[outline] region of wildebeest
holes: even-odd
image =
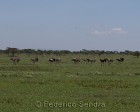
[[[116,60],[119,62],[123,62],[124,60],[124,58],[117,58]]]
[[[105,63],[111,64],[113,61],[113,59],[109,59],[105,58],[106,59],[100,59],[101,65]]]
[[[55,58],[51,58],[47,60],[50,62],[53,63],[55,60]]]
[[[91,59],[87,58],[82,60],[87,64],[87,62],[88,62],[92,63],[97,61],[95,59]]]
[[[33,64],[39,61],[38,57],[30,59]]]
[[[12,60],[14,64],[15,64],[19,63],[20,59],[19,57],[13,57],[9,59]]]
[[[106,58],[105,57],[104,62],[108,62],[110,60]]]
[[[52,63],[56,62],[54,63],[60,63],[61,62],[61,58],[51,58],[47,60]]]
[[[106,61],[106,59],[100,59],[101,65],[105,63]]]
[[[80,59],[78,58],[74,58],[71,60],[75,63],[79,63],[80,61]]]

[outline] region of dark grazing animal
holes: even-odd
[[[111,64],[112,62],[113,64],[113,60],[112,59],[108,59],[107,58],[103,59],[100,59],[101,65],[105,63]]]
[[[105,57],[104,62],[108,62],[110,60],[106,58]]]
[[[20,59],[19,57],[13,57],[9,59],[12,60],[14,64],[15,64],[19,63]]]
[[[92,63],[95,62],[97,61],[94,59],[87,59],[89,63],[90,62]]]
[[[38,57],[30,59],[33,64],[39,61]]]
[[[101,65],[105,63],[106,61],[106,59],[100,59]]]
[[[71,60],[75,63],[79,63],[80,61],[80,59],[78,58],[74,58]]]
[[[47,60],[52,63],[55,62],[55,58],[52,58],[50,59]]]
[[[124,59],[124,58],[120,58],[120,59],[123,63]]]
[[[60,63],[61,61],[61,59],[59,58],[51,58],[47,60],[51,63]]]
[[[91,59],[87,58],[82,60],[87,64],[88,63],[92,63],[97,61],[95,59]]]
[[[123,62],[124,60],[124,58],[117,58],[116,60],[119,62]]]

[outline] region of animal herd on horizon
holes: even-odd
[[[72,58],[71,61],[75,64],[77,64],[83,62],[86,64],[91,63],[96,63],[97,61],[98,60],[87,58],[82,59],[78,58]],[[113,59],[115,60],[106,58],[102,59],[100,57],[100,60],[99,60],[101,64],[101,66],[105,64],[111,65],[109,64],[111,64],[115,61],[119,62],[120,63],[124,62],[124,58],[120,57],[122,58]],[[58,64],[56,63],[61,63],[62,59],[60,58],[51,58],[47,60],[48,62]],[[10,58],[10,59],[15,65],[19,63],[21,60],[19,57],[14,57]],[[30,60],[32,64],[38,63],[39,62],[39,58],[37,57],[33,58],[30,59]]]

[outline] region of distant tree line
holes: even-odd
[[[113,51],[97,50],[89,50],[83,49],[79,51],[75,51],[63,50],[45,50],[37,49],[39,50],[31,49],[21,49],[8,47],[4,50],[0,50],[0,54],[1,54],[3,53],[8,55],[9,56],[13,56],[21,54],[26,54],[30,56],[31,54],[44,55],[48,55],[52,54],[59,55],[74,54],[96,54],[100,55],[105,54],[120,54],[133,55],[137,57],[137,59],[140,55],[140,51],[131,51],[127,50],[123,51]]]

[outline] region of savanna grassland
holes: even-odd
[[[101,57],[94,55],[70,55],[72,54],[61,56],[49,55],[43,56],[39,56],[39,62],[34,64],[30,63],[30,58],[34,57],[33,55],[29,56],[24,54],[25,55],[20,55],[21,60],[19,64],[14,65],[8,56],[4,55],[0,55],[0,112],[139,112],[140,110],[140,59],[130,55],[116,55],[118,54],[110,55],[101,55]],[[126,59],[122,64],[116,61],[109,65],[105,64],[101,66],[99,59],[105,57],[114,59],[123,57]],[[97,62],[90,64],[92,63],[85,64],[84,62],[75,64],[70,60],[75,57],[86,58],[86,57],[95,58]],[[47,60],[52,57],[58,57],[62,59],[62,62],[58,64],[50,63]]]

